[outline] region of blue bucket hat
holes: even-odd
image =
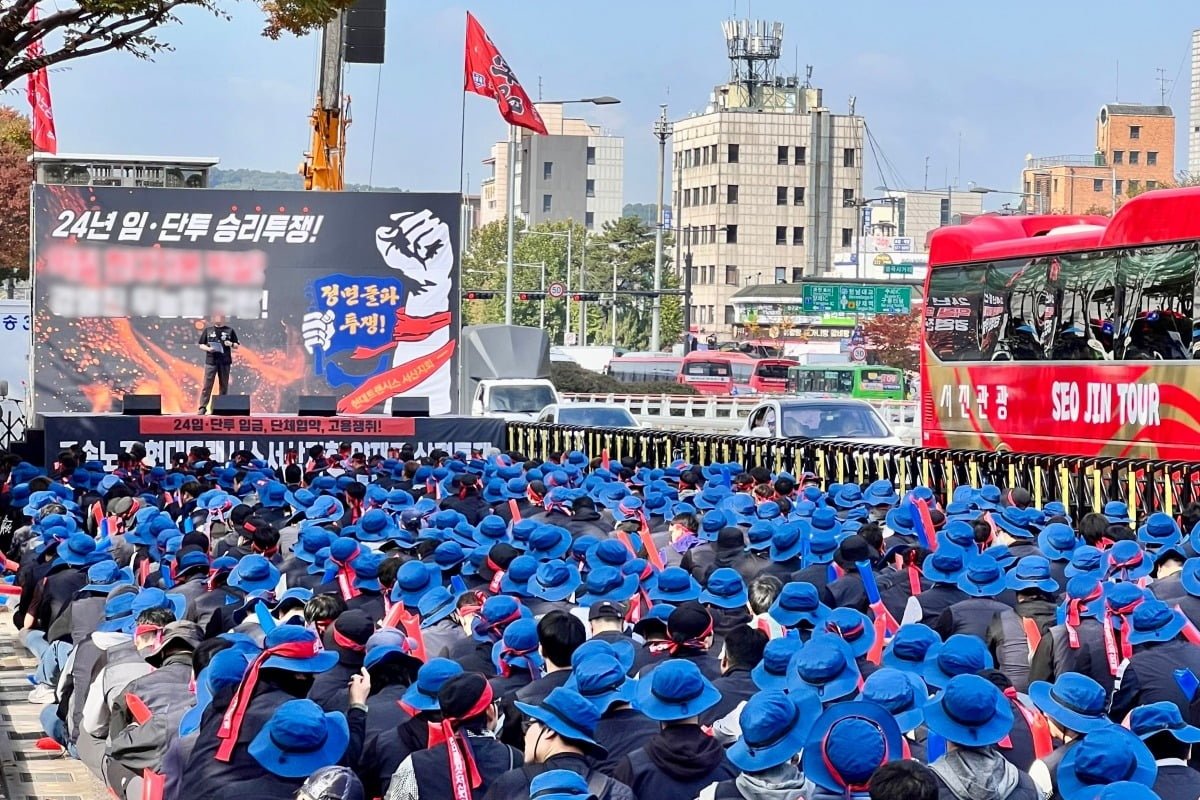
[[[803,623],[812,628],[821,627],[831,610],[821,602],[816,587],[809,583],[793,581],[784,585],[768,612],[775,621],[787,628],[793,628]]]
[[[638,575],[626,574],[612,566],[600,566],[591,570],[583,584],[584,592],[577,595],[577,604],[586,608],[602,601],[624,602],[629,600],[638,589]]]
[[[751,677],[755,685],[762,690],[786,690],[788,686],[788,671],[792,658],[803,644],[798,636],[784,636],[769,640],[764,649],[762,659],[751,671]]]
[[[655,602],[664,602],[675,604],[698,599],[701,592],[701,587],[688,571],[680,567],[669,567],[659,573],[656,587],[650,594],[650,599]]]
[[[406,607],[413,608],[418,607],[421,599],[425,594],[435,587],[441,585],[442,576],[441,571],[437,566],[418,561],[408,561],[399,567],[397,571],[391,594],[391,600],[403,602]]]
[[[1111,501],[1105,504],[1103,511],[1103,515],[1108,518],[1110,523],[1132,525],[1133,521],[1129,513],[1128,507],[1126,503],[1119,501]]]
[[[179,735],[186,735],[199,729],[202,715],[212,702],[213,696],[225,688],[235,686],[241,682],[252,658],[245,652],[235,647],[230,647],[216,653],[208,664],[196,678],[196,704],[185,712],[179,723]]]
[[[574,564],[569,564],[560,559],[556,559],[539,563],[536,573],[528,583],[529,594],[547,602],[559,602],[565,600],[577,591],[582,583],[579,570]]]
[[[866,505],[871,506],[894,506],[898,504],[900,499],[892,482],[886,479],[881,479],[871,483],[863,493],[863,498]]]
[[[541,525],[530,534],[527,546],[527,552],[540,560],[561,558],[570,550],[571,540],[570,532],[564,528],[553,525]]]
[[[338,662],[339,657],[337,652],[324,650],[316,633],[303,627],[295,625],[280,625],[266,634],[263,645],[264,649],[271,649],[285,645],[310,644],[314,649],[314,655],[299,657],[271,655],[263,663],[261,667],[279,669],[300,673],[321,673],[333,668]]]
[[[972,492],[972,497],[970,501],[976,508],[986,511],[992,511],[997,510],[1002,499],[1002,492],[998,486],[992,484],[988,484],[981,487],[978,491]]]
[[[1034,519],[1030,512],[1017,506],[1006,506],[999,514],[992,514],[992,519],[996,526],[1014,538],[1029,539],[1034,536],[1033,526]]]
[[[775,523],[762,520],[758,520],[752,523],[745,535],[748,549],[754,551],[768,550],[778,527]]]
[[[924,669],[922,675],[928,685],[939,689],[945,687],[954,676],[962,674],[976,674],[985,669],[992,669],[994,665],[993,657],[980,638],[965,634],[953,634],[941,645],[930,648],[926,656]]]
[[[1145,524],[1137,529],[1137,539],[1148,549],[1154,550],[1164,547],[1171,547],[1178,546],[1182,540],[1182,536],[1179,526],[1171,516],[1161,512],[1154,512],[1147,518]]]
[[[629,667],[620,661],[615,652],[611,655],[607,653],[597,652],[586,655],[577,661],[573,658],[573,671],[564,686],[577,692],[596,707],[602,715],[614,704],[619,702],[632,703],[636,692],[636,681],[628,678],[627,671]]]
[[[449,571],[463,564],[468,558],[467,554],[462,545],[455,541],[447,541],[439,544],[434,550],[432,557],[432,564],[444,571]]]
[[[813,636],[793,657],[789,672],[788,690],[808,689],[814,691],[825,705],[845,697],[857,691],[860,674],[854,655],[849,645],[840,637],[827,634],[819,634]]]
[[[966,560],[957,585],[961,591],[973,597],[993,597],[1005,590],[1007,585],[1005,573],[994,559],[983,555],[979,555]]]
[[[475,542],[481,545],[491,546],[496,543],[510,541],[508,527],[503,518],[496,515],[489,515],[481,520],[475,531]]]
[[[1036,707],[1062,727],[1082,734],[1112,725],[1107,716],[1108,697],[1103,687],[1093,679],[1080,673],[1066,672],[1059,676],[1054,683],[1043,681],[1035,681],[1030,684],[1029,695]]]
[[[58,559],[70,566],[79,567],[86,565],[92,561],[96,552],[96,541],[89,535],[82,533],[77,533],[69,536],[56,550]]]
[[[928,729],[954,744],[974,748],[992,745],[1009,735],[1014,720],[1012,708],[995,684],[975,674],[959,674],[950,680],[943,691],[936,696],[924,707],[924,720]]]
[[[455,612],[459,595],[454,594],[448,589],[443,586],[437,586],[422,595],[416,608],[421,619],[421,628],[427,628],[448,617]]]
[[[1129,643],[1135,645],[1151,642],[1165,642],[1173,640],[1183,631],[1187,624],[1187,619],[1182,613],[1159,600],[1151,597],[1140,603],[1134,610],[1130,618],[1131,630],[1125,634]]]
[[[416,681],[407,688],[402,696],[401,703],[416,712],[437,710],[439,706],[438,692],[449,679],[464,673],[463,667],[455,661],[445,658],[433,658],[419,668]]]
[[[746,585],[740,573],[731,568],[719,568],[709,575],[706,588],[700,592],[698,599],[702,603],[726,610],[745,607],[748,602],[748,597]]]
[[[1200,597],[1200,557],[1194,557],[1187,560],[1184,564],[1180,576],[1182,586],[1190,595]]]
[[[491,505],[496,505],[504,502],[508,499],[506,489],[506,480],[496,477],[486,481],[480,495],[484,501]]]
[[[258,494],[260,503],[264,508],[283,508],[287,503],[287,495],[288,493],[286,485],[278,481],[269,481],[259,488]]]
[[[585,558],[586,565],[592,569],[602,566],[607,566],[619,569],[633,557],[628,550],[620,540],[615,539],[606,539],[598,542],[587,551]]]
[[[1059,590],[1058,583],[1052,578],[1049,558],[1031,554],[1020,559],[1012,570],[1007,574],[1006,583],[1007,588],[1016,591],[1037,589],[1052,595],[1057,594]]]
[[[791,521],[776,529],[771,540],[770,557],[773,562],[778,563],[789,561],[802,555],[807,541],[811,534],[811,528],[807,521]]]
[[[350,562],[351,566],[355,573],[354,584],[357,589],[377,592],[382,590],[382,586],[379,580],[379,570],[386,558],[383,554],[364,549],[361,553]]]
[[[1147,557],[1141,546],[1137,541],[1127,540],[1116,541],[1107,552],[1107,576],[1124,581],[1135,581],[1141,578],[1148,576],[1154,567],[1153,559]]]
[[[514,704],[521,713],[562,737],[585,744],[591,756],[603,759],[608,751],[595,740],[595,730],[600,718],[600,711],[596,706],[577,692],[563,685],[552,690],[546,698],[536,705],[518,701]]]
[[[248,753],[267,771],[285,778],[305,778],[320,768],[337,764],[343,757],[349,743],[349,729],[345,716],[339,712],[326,712],[313,701],[304,699],[286,701],[279,707],[250,743]]]
[[[836,495],[832,498],[834,504],[837,508],[845,510],[858,507],[864,505],[864,497],[861,488],[856,484],[846,484],[841,486]]]
[[[877,636],[873,623],[866,615],[851,607],[837,607],[832,609],[825,619],[824,630],[843,639],[850,647],[856,658],[864,658],[875,644]]]
[[[721,694],[690,660],[682,659],[670,659],[660,664],[645,678],[639,680],[633,704],[634,708],[650,719],[662,722],[674,722],[700,715],[720,702]]]
[[[305,510],[305,518],[311,522],[318,524],[325,524],[340,521],[345,513],[344,505],[335,497],[328,495],[321,495]]]
[[[127,569],[123,569],[113,560],[104,560],[90,566],[87,572],[87,584],[82,587],[80,591],[95,592],[108,594],[114,587],[133,584],[133,574]]]
[[[507,670],[526,670],[536,679],[541,676],[545,668],[544,660],[538,651],[539,644],[537,622],[531,618],[514,620],[505,630],[502,638],[493,644],[491,652],[491,661],[497,675],[508,675]]]
[[[841,794],[847,793],[849,786],[865,786],[879,766],[903,757],[902,734],[895,720],[887,710],[873,703],[862,701],[833,703],[818,717],[803,748],[802,767],[804,775],[822,788]]]
[[[1130,713],[1129,728],[1135,735],[1144,740],[1158,733],[1168,733],[1178,741],[1187,744],[1200,743],[1200,729],[1185,722],[1177,705],[1169,701],[1161,701],[1137,707]]]
[[[742,709],[739,718],[741,735],[729,748],[726,754],[732,765],[745,772],[761,772],[788,762],[803,748],[814,722],[821,714],[821,702],[814,693],[802,690],[789,693],[780,690],[760,691],[751,697]]]
[[[920,567],[922,576],[934,583],[957,585],[965,569],[966,553],[962,549],[944,545],[935,552],[927,556]]]
[[[712,510],[705,513],[701,521],[701,526],[697,536],[708,543],[716,542],[718,538],[720,530],[727,526],[729,523],[728,519],[722,511],[718,510]]]
[[[298,534],[297,543],[291,554],[303,562],[311,563],[315,560],[317,552],[323,548],[327,548],[332,544],[333,536],[327,531],[317,526],[302,527]]]
[[[365,512],[359,520],[357,525],[358,531],[357,539],[362,542],[369,543],[380,543],[399,537],[399,529],[391,515],[380,507]]]
[[[518,619],[532,619],[532,612],[517,599],[507,595],[495,595],[485,600],[473,625],[473,637],[476,642],[490,643],[500,640],[506,627]]]
[[[805,555],[803,562],[805,567],[821,564],[829,564],[834,560],[839,548],[839,535],[841,530],[840,526],[835,530],[817,528],[814,524],[808,544],[808,551]]]
[[[1064,523],[1050,523],[1038,534],[1038,545],[1040,550],[1048,559],[1056,561],[1069,561],[1081,542],[1076,533],[1070,526]]]
[[[594,796],[590,790],[586,779],[579,773],[564,769],[556,769],[543,772],[533,777],[529,783],[529,797],[541,800],[588,800]]]
[[[697,508],[706,511],[710,511],[717,508],[726,499],[732,494],[731,490],[726,486],[718,484],[709,484],[704,487],[702,491],[694,496],[693,500]]]
[[[1094,546],[1086,545],[1079,545],[1071,555],[1070,563],[1064,569],[1065,575],[1069,578],[1081,575],[1090,575],[1099,578],[1103,578],[1107,565],[1107,554]]]
[[[529,582],[536,574],[539,564],[538,560],[529,555],[522,555],[513,559],[503,576],[500,583],[501,592],[523,598],[532,597],[529,587]]]
[[[897,507],[889,511],[886,516],[885,521],[888,528],[897,533],[910,536],[915,533],[916,525],[915,509],[910,502],[903,502]]]
[[[858,699],[874,703],[888,710],[893,716],[902,732],[913,731],[922,724],[924,716],[924,708],[928,698],[927,688],[922,679],[913,673],[886,667],[882,667],[867,677],[863,684]]]
[[[280,578],[280,570],[264,556],[257,554],[250,554],[240,559],[227,580],[229,585],[248,593],[259,591],[273,591],[277,588]]]
[[[906,623],[899,628],[885,649],[881,661],[881,666],[921,675],[924,671],[925,660],[931,648],[940,646],[942,638],[933,630],[922,623]]]
[[[1149,787],[1154,784],[1158,771],[1154,756],[1139,738],[1124,728],[1113,724],[1087,733],[1077,744],[1067,750],[1057,770],[1057,780],[1063,798],[1074,798],[1116,782],[1129,781]]]

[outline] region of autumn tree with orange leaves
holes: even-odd
[[[914,310],[907,314],[877,315],[863,325],[863,330],[871,362],[915,372],[919,367],[919,355],[921,316],[920,312]]]
[[[33,167],[27,158],[33,151],[29,119],[11,107],[0,105],[0,279],[23,278],[28,275],[29,263],[30,186],[33,180]]]

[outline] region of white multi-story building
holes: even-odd
[[[1192,31],[1190,101],[1187,170],[1192,177],[1200,176],[1200,29]]]
[[[538,103],[537,107],[550,134],[544,137],[518,127],[520,156],[516,163],[516,215],[530,225],[548,221],[574,220],[597,232],[605,223],[619,219],[623,209],[624,139],[605,134],[600,126],[590,124],[581,118],[564,117],[562,105]],[[479,219],[481,225],[506,218],[508,143],[503,141],[493,144],[490,157],[483,162],[492,172],[481,183],[481,203]]]

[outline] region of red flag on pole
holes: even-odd
[[[27,75],[27,95],[32,113],[32,138],[35,151],[53,154],[57,153],[57,143],[48,77],[45,67],[41,67]],[[26,56],[29,60],[41,58],[44,52],[40,40],[32,43],[27,47]],[[28,20],[32,23],[37,21],[37,5],[30,9]]]
[[[511,124],[522,127],[543,135],[548,134],[544,122],[512,70],[477,20],[468,12],[467,16],[464,91],[496,99],[501,116]]]

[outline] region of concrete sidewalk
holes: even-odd
[[[26,676],[33,673],[36,663],[19,644],[9,611],[0,612],[0,767],[3,779],[3,800],[105,800],[108,796],[105,786],[93,777],[82,762],[50,752],[38,751],[35,742],[44,735],[39,720],[40,706],[30,704],[25,698],[32,687]]]

